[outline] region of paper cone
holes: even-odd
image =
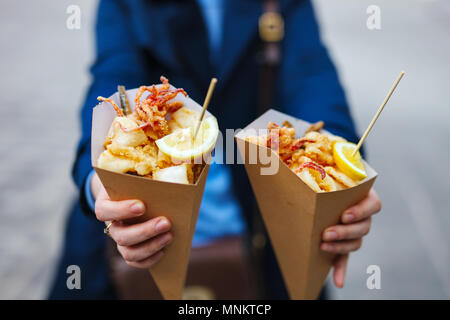
[[[165,254],[149,271],[161,294],[166,299],[181,299],[188,265],[190,250],[203,193],[210,165],[206,164],[195,184],[182,184],[156,181],[151,179],[133,175],[117,173],[101,169],[96,166],[96,161],[104,148],[103,144],[111,123],[116,116],[114,109],[109,104],[101,103],[93,110],[92,137],[92,165],[96,171],[109,196],[112,200],[139,199],[145,203],[146,209],[145,215],[129,222],[131,223],[141,222],[159,216],[166,216],[172,223],[173,242],[164,249]],[[184,107],[201,112],[201,107],[192,100],[179,94],[173,101],[184,101]],[[132,110],[134,110],[134,99],[137,89],[127,91]],[[110,97],[119,104],[119,98],[117,93]]]
[[[368,164],[364,162],[368,177],[357,186],[339,191],[324,193],[316,193],[293,172],[288,167],[278,156],[276,152],[268,148],[256,146],[243,139],[247,136],[254,135],[249,129],[257,130],[266,128],[269,120],[280,125],[286,120],[294,126],[297,136],[302,136],[310,124],[274,110],[269,110],[264,114],[236,135],[236,141],[260,209],[267,230],[277,258],[287,288],[291,299],[317,299],[331,266],[334,255],[324,252],[320,250],[321,236],[324,229],[329,226],[337,224],[343,211],[347,208],[361,201],[368,193],[373,184],[377,174]],[[261,174],[261,170],[268,167],[267,159],[275,161],[278,166],[277,174],[267,175]],[[262,161],[262,156],[255,157],[250,155],[249,151],[257,149],[268,157]]]

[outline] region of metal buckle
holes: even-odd
[[[205,286],[188,286],[184,289],[183,294],[183,300],[214,300],[215,296],[212,290],[209,288]]]
[[[260,16],[259,21],[259,33],[262,40],[266,42],[278,42],[282,40],[284,36],[284,21],[282,17],[279,13],[275,12],[267,12]]]

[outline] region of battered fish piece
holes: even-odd
[[[135,171],[135,162],[132,160],[123,157],[119,157],[112,154],[108,151],[103,151],[105,152],[101,153],[97,160],[97,166],[102,169],[119,173],[124,173],[128,172]]]
[[[305,142],[305,155],[318,163],[322,165],[327,165],[331,166],[335,164],[333,156],[333,147],[332,142],[327,136],[315,131],[311,131],[306,134],[305,138],[315,142]]]
[[[162,85],[158,88],[154,85],[150,87],[144,86],[140,87],[135,97],[135,110],[129,114],[120,108],[112,99],[99,97],[98,100],[110,103],[114,108],[118,116],[113,120],[104,143],[105,149],[97,160],[97,166],[103,169],[121,173],[132,173],[141,176],[158,180],[182,183],[193,183],[204,165],[197,165],[173,163],[171,158],[160,151],[154,141],[177,130],[194,126],[198,123],[199,113],[183,107],[183,103],[179,101],[171,101],[180,93],[187,97],[186,92],[182,89],[171,89],[167,78],[161,77]],[[145,99],[141,98],[145,92],[150,92]]]
[[[96,163],[100,168],[123,173],[132,172],[142,176],[150,174],[157,167],[157,152],[154,146],[149,145],[133,147],[123,146],[114,141],[113,141],[101,155]],[[108,163],[109,160],[113,163]]]
[[[147,143],[148,139],[146,134],[141,130],[135,130],[139,126],[136,122],[132,117],[116,117],[113,122],[109,130],[107,138],[105,142],[105,147],[113,141],[123,146],[135,147]]]
[[[172,125],[174,125],[174,123],[177,127],[182,128],[194,127],[196,126],[199,119],[199,113],[193,110],[185,108],[182,108],[171,114],[173,115],[171,117]]]
[[[159,181],[172,182],[177,183],[181,183],[186,184],[191,183],[193,177],[191,168],[187,164],[183,164],[178,166],[173,166],[158,170],[153,173],[153,179]]]
[[[115,118],[110,128],[105,144],[106,149],[100,156],[97,161],[97,166],[100,168],[121,173],[132,172],[141,175],[145,175],[150,174],[156,165],[156,157],[157,155],[155,143],[149,140],[147,136],[143,130],[138,129],[138,125],[132,117],[126,117],[124,116]]]

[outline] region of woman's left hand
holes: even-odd
[[[349,253],[357,250],[361,247],[362,241],[362,237],[369,233],[371,222],[371,216],[381,210],[381,202],[375,190],[371,189],[367,197],[357,204],[345,210],[341,217],[341,224],[329,227],[325,229],[322,235],[322,240],[321,249],[328,252],[338,254],[334,262],[334,271],[333,276],[335,285],[340,288],[343,288]]]

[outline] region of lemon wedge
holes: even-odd
[[[337,166],[341,171],[351,178],[355,180],[361,180],[367,177],[364,166],[361,160],[361,156],[359,152],[352,158],[352,154],[356,147],[356,145],[352,143],[346,142],[336,142],[333,147],[333,156]]]
[[[173,160],[186,161],[201,157],[211,151],[215,144],[217,139],[219,130],[217,121],[215,117],[211,116],[203,119],[196,137],[194,141],[194,127],[182,128],[177,129],[172,133],[156,141],[158,148],[165,154],[171,157]]]

